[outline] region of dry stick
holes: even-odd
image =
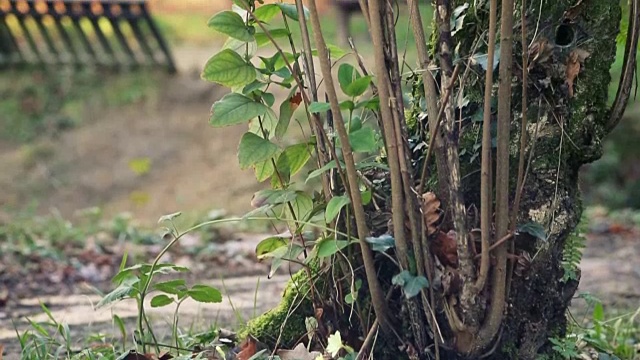
[[[321,28],[315,0],[310,0],[308,3],[312,27],[318,52],[321,70],[325,83],[326,90],[334,117],[336,129],[342,145],[343,156],[349,181],[348,188],[356,222],[358,235],[369,288],[375,313],[383,329],[391,329],[388,309],[380,283],[377,277],[373,254],[371,249],[366,241],[369,232],[359,190],[356,170],[353,155],[342,115],[340,111],[338,100],[331,72],[331,66],[326,45]]]
[[[620,84],[617,91],[615,99],[610,111],[610,117],[605,125],[607,131],[611,131],[618,124],[622,117],[626,108],[630,96],[634,78],[634,74],[636,70],[636,60],[638,46],[638,42],[640,35],[640,0],[632,0],[629,11],[629,23],[627,33],[627,38],[623,62],[623,66],[620,79]]]
[[[485,83],[485,87],[482,146],[481,171],[481,212],[480,216],[481,228],[481,260],[479,274],[475,285],[475,289],[479,294],[484,287],[488,276],[490,263],[489,251],[489,247],[491,235],[491,219],[493,212],[492,187],[491,144],[491,101],[493,86],[493,76],[497,21],[497,0],[491,0],[490,6],[489,27],[489,32],[487,66]]]
[[[496,183],[496,235],[499,239],[508,234],[509,222],[509,144],[511,113],[511,88],[513,37],[513,22],[514,0],[503,0],[501,12],[500,54],[498,102],[497,158]],[[506,292],[505,288],[507,257],[507,248],[505,243],[496,248],[496,263],[492,273],[491,296],[491,301],[486,319],[471,349],[467,349],[471,352],[478,353],[487,347],[494,339],[500,330],[504,313]]]

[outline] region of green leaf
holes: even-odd
[[[223,11],[214,15],[208,22],[208,26],[219,32],[241,41],[248,42],[254,40],[250,27],[246,25],[240,15],[232,11]]]
[[[395,241],[392,235],[384,234],[378,237],[366,237],[366,242],[370,244],[373,251],[384,252],[390,249],[395,247]]]
[[[378,142],[376,141],[375,134],[372,128],[368,127],[364,127],[349,134],[349,142],[353,152],[372,152],[378,150]]]
[[[238,148],[238,160],[241,169],[245,169],[258,163],[270,159],[276,155],[279,151],[278,146],[270,141],[259,136],[253,133],[248,132],[243,135]]]
[[[274,174],[275,169],[271,160],[265,160],[265,161],[257,163],[254,166],[255,175],[258,182],[262,182],[266,180]]]
[[[272,257],[274,251],[280,248],[288,245],[288,242],[286,238],[279,236],[273,236],[262,240],[258,244],[255,251],[257,259],[261,260],[265,258]]]
[[[223,45],[221,50],[228,49],[233,51],[246,57],[251,58],[255,55],[258,47],[256,41],[245,42],[229,37]]]
[[[355,104],[353,101],[349,100],[345,100],[345,101],[340,102],[339,106],[341,110],[350,110],[348,111],[354,110],[355,106]]]
[[[291,201],[295,200],[297,195],[295,191],[287,189],[265,189],[255,193],[251,201],[251,205],[256,208],[258,208],[264,205],[277,205],[285,203]]]
[[[285,134],[287,130],[292,116],[295,108],[299,105],[292,103],[291,98],[286,98],[281,104],[279,110],[278,122],[275,130],[275,134],[276,138],[281,139]]]
[[[392,278],[392,284],[397,285],[402,287],[406,297],[408,299],[418,295],[423,288],[428,287],[429,283],[427,279],[423,276],[416,276],[412,275],[409,271],[405,270],[400,273],[396,275]]]
[[[332,222],[338,215],[343,207],[351,203],[350,198],[345,195],[340,196],[334,196],[328,203],[326,207],[325,214],[325,219],[326,223]]]
[[[188,290],[188,295],[194,300],[198,302],[207,303],[218,303],[222,302],[222,296],[221,292],[217,289],[213,287],[205,285],[201,285],[197,284]]]
[[[204,80],[214,82],[227,87],[240,87],[248,84],[252,82],[256,79],[256,71],[253,65],[244,60],[238,53],[230,49],[224,49],[212,57],[208,60],[201,75]]]
[[[285,38],[289,36],[289,31],[284,28],[278,28],[274,29],[268,30],[268,33],[274,40],[280,38]],[[271,43],[271,41],[267,35],[267,34],[261,31],[259,31],[254,34],[257,46],[260,47],[265,45]]]
[[[337,59],[337,58],[341,58],[347,54],[347,51],[346,51],[340,47],[332,44],[327,44],[327,49],[329,53],[330,58]],[[318,54],[317,49],[313,49],[312,52],[312,56],[316,56],[317,58]]]
[[[219,127],[238,124],[240,123],[247,122],[256,117],[265,115],[269,108],[264,105],[249,98],[243,95],[235,93],[231,93],[226,95],[212,106],[212,114],[210,118],[210,124],[215,127]]]
[[[546,232],[544,228],[540,223],[534,222],[529,222],[518,226],[517,231],[523,233],[527,233],[535,238],[543,241],[547,241],[547,236]]]
[[[98,308],[105,306],[119,300],[130,297],[134,297],[138,293],[137,286],[140,281],[139,277],[131,276],[122,281],[122,282],[118,287],[106,295],[100,300],[96,306]]]
[[[297,9],[295,4],[277,3],[277,4],[285,15],[293,20],[298,21],[299,19]],[[305,19],[309,19],[309,14],[308,9],[304,8],[304,13]]]
[[[272,157],[276,155],[279,150],[278,146],[268,140],[250,132],[246,132],[241,139],[238,151],[238,157],[240,168],[245,169],[260,162],[271,159]]]
[[[356,69],[352,65],[347,63],[340,64],[338,71],[338,81],[342,91],[346,93],[345,89],[354,81],[360,77],[360,75]]]
[[[328,257],[336,253],[344,248],[349,245],[349,241],[345,240],[337,240],[329,238],[320,240],[317,245],[317,249],[316,253],[318,258],[323,258]]]
[[[173,299],[170,297],[164,294],[160,294],[158,295],[153,297],[151,301],[151,307],[155,308],[169,305],[173,303]]]
[[[372,76],[364,76],[355,80],[344,88],[343,90],[346,95],[353,97],[357,97],[365,93],[369,87],[372,81]]]
[[[251,8],[251,4],[255,1],[253,0],[233,0],[233,4],[244,10],[247,10]]]
[[[280,7],[275,4],[265,4],[255,9],[254,13],[256,20],[267,23],[269,22],[276,16],[281,12]]]
[[[166,293],[170,294],[179,295],[183,293],[187,290],[186,283],[184,279],[177,279],[175,280],[171,280],[154,284],[153,287],[156,290]]]
[[[308,111],[311,113],[321,113],[329,111],[331,107],[329,103],[317,102],[312,102],[309,106]]]
[[[353,304],[357,298],[358,292],[360,289],[362,284],[362,280],[361,279],[357,279],[354,284],[354,288],[352,288],[350,293],[346,295],[345,299],[345,303],[349,304]]]
[[[283,262],[287,261],[296,260],[299,256],[304,251],[303,247],[297,244],[290,243],[288,246],[278,248],[270,255],[273,259],[271,264],[271,268],[269,273],[269,277],[272,277]]]
[[[379,109],[379,102],[380,104],[379,97],[377,97],[377,96],[370,99],[360,101],[355,105],[356,109],[359,108],[363,107],[370,110],[375,111]]]
[[[289,146],[279,155],[277,162],[277,168],[280,174],[288,179],[301,170],[311,157],[311,149],[309,143],[302,143]]]

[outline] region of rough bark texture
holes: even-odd
[[[618,1],[602,0],[560,0],[548,2],[530,1],[527,20],[529,42],[545,37],[552,46],[550,57],[532,65],[528,90],[529,123],[527,127],[529,140],[528,154],[536,143],[525,184],[518,224],[535,222],[543,225],[548,235],[547,241],[537,240],[525,233],[515,237],[515,253],[527,251],[533,259],[529,267],[513,275],[503,326],[494,348],[487,351],[488,359],[535,359],[551,350],[548,338],[564,334],[566,326],[565,311],[577,287],[577,281],[563,282],[562,255],[566,240],[574,230],[581,217],[581,204],[578,186],[578,171],[581,165],[600,158],[608,113],[607,90],[610,79],[609,70],[616,52],[616,39],[621,13]],[[479,157],[473,160],[474,146],[480,137],[480,127],[464,121],[460,139],[460,149],[467,149],[461,159],[464,197],[467,204],[479,206],[480,188]],[[289,306],[293,303],[291,297],[300,292],[290,286],[281,307],[250,323],[247,332],[274,346]],[[479,9],[469,8],[465,23],[476,24],[464,28],[453,41],[461,41],[460,51],[462,56],[469,55],[473,39],[487,28],[488,6],[484,1],[476,1]],[[517,169],[519,147],[521,95],[520,63],[515,60],[514,69],[512,108],[511,169]],[[308,302],[303,302],[285,328],[280,345],[291,346],[305,334],[303,317],[314,313]],[[589,53],[576,79],[572,83],[574,96],[570,95],[566,66],[571,53],[578,48]],[[476,72],[482,76],[466,86],[465,92],[471,103],[482,108],[484,78],[481,71]],[[518,22],[514,37],[514,59],[519,59],[522,51]],[[565,11],[582,2],[577,16],[570,22],[565,22]],[[513,201],[517,174],[512,172],[510,201]],[[446,354],[443,358],[457,359],[456,354]],[[455,0],[459,5],[465,1]]]

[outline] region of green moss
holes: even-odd
[[[246,338],[249,334],[274,349],[276,345],[284,347],[292,347],[307,332],[305,324],[305,318],[314,315],[313,307],[309,295],[309,278],[306,271],[302,270],[292,276],[285,289],[282,300],[277,307],[250,321],[245,328],[241,330],[238,334],[240,338]]]

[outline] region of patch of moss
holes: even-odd
[[[277,307],[250,321],[238,334],[240,338],[246,338],[249,334],[272,348],[277,346],[284,347],[291,347],[302,338],[307,331],[305,324],[305,318],[314,315],[313,306],[309,296],[309,278],[306,270],[301,270],[292,276],[285,289],[282,300]]]

